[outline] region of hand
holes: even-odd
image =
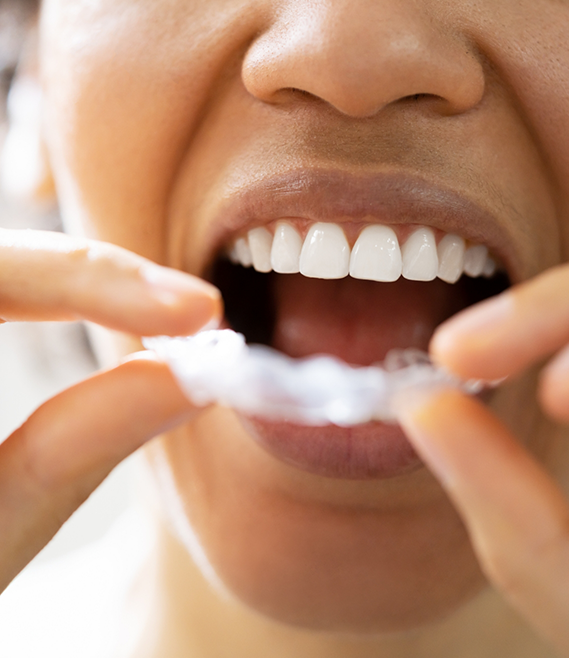
[[[482,567],[488,577],[522,615],[565,656],[569,656],[569,505],[562,493],[545,470],[482,403],[453,390],[419,391],[397,401],[400,421],[412,443],[442,483],[466,524]],[[539,399],[544,411],[558,421],[569,423],[569,265],[551,270],[532,280],[467,310],[442,325],[433,338],[431,348],[435,360],[462,377],[491,380],[515,374],[553,353],[557,353],[540,375]]]
[[[53,536],[64,522],[121,460],[164,429],[185,419],[193,413],[193,408],[179,390],[165,365],[149,359],[138,359],[129,361],[74,386],[45,403],[17,430],[0,445],[0,592]],[[221,314],[220,296],[214,287],[186,274],[164,268],[115,246],[46,232],[0,230],[0,320],[66,320],[87,319],[115,329],[140,335],[174,335],[192,333]]]

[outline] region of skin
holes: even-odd
[[[569,406],[568,350],[542,374],[538,397],[535,372],[543,359],[569,342],[568,253],[569,101],[569,6],[564,2],[471,2],[231,0],[141,2],[137,0],[45,0],[40,28],[40,75],[45,93],[45,137],[64,219],[70,232],[115,244],[140,256],[77,238],[41,238],[41,250],[5,239],[0,245],[1,314],[5,319],[86,318],[130,334],[191,333],[221,312],[216,292],[197,283],[215,254],[216,211],[229,194],[261,177],[300,168],[335,168],[355,175],[400,170],[453,189],[490,211],[510,237],[510,269],[517,287],[497,320],[488,303],[439,329],[432,346],[435,357],[462,376],[490,378],[519,374],[493,396],[491,411],[454,393],[424,393],[400,402],[401,422],[430,468],[390,480],[359,482],[321,479],[282,464],[258,448],[230,411],[190,409],[161,365],[148,360],[131,361],[77,386],[50,401],[0,447],[2,494],[2,582],[7,583],[55,532],[58,526],[120,460],[158,432],[186,420],[145,449],[163,505],[157,516],[160,544],[144,581],[150,609],[136,656],[223,655],[255,655],[271,642],[285,656],[457,656],[474,646],[480,655],[544,656],[547,650],[527,629],[531,627],[564,653],[569,653],[563,574],[567,567],[567,503],[546,470],[555,471],[552,455],[568,456],[561,440]],[[138,257],[185,271],[157,295]],[[195,537],[229,600],[210,587],[188,557],[195,548]],[[486,578],[515,606],[527,627],[486,590]],[[90,285],[75,286],[75,277],[53,271],[53,258]],[[89,413],[76,401],[93,394],[98,404]]]

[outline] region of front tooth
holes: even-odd
[[[395,281],[400,277],[402,270],[402,261],[400,248],[396,234],[389,226],[371,225],[362,230],[353,248],[350,261],[350,275],[355,278],[387,282]]]
[[[350,249],[344,233],[340,226],[330,223],[316,223],[309,230],[302,247],[300,258],[300,272],[307,277],[327,279],[336,279],[346,277],[349,271]]]
[[[271,258],[272,236],[270,232],[264,227],[259,227],[249,231],[248,236],[249,245],[251,252],[253,266],[256,271],[261,272],[270,272],[272,268],[271,265]]]
[[[428,281],[432,280],[437,276],[438,270],[438,259],[435,236],[431,228],[421,227],[412,233],[405,243],[402,248],[403,275],[406,279],[420,281]]]
[[[282,273],[296,273],[300,271],[300,255],[302,247],[302,238],[292,225],[286,222],[279,222],[276,227],[270,256],[272,268],[275,272]]]
[[[454,283],[459,279],[462,274],[464,266],[465,242],[462,237],[452,234],[447,234],[442,238],[437,247],[439,262],[438,277],[448,283]]]
[[[252,264],[252,257],[250,248],[248,242],[246,238],[239,238],[235,243],[234,249],[235,255],[238,261],[242,266],[246,267],[250,267]]]
[[[488,248],[484,245],[475,245],[468,248],[465,253],[464,270],[466,274],[472,277],[477,277],[481,275],[484,269],[488,255]]]

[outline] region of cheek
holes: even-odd
[[[157,260],[166,260],[164,233],[166,227],[170,188],[204,105],[208,101],[223,62],[242,40],[250,25],[231,31],[230,27],[243,9],[244,3],[210,0],[207,12],[204,4],[168,0],[158,3],[135,3],[130,0],[73,3],[68,0],[45,0],[42,25],[42,74],[46,91],[47,134],[64,217],[72,227],[79,226],[89,234],[121,245]],[[231,37],[224,40],[218,37],[228,31]],[[213,1],[219,5],[219,11],[211,10]]]
[[[164,506],[179,539],[195,537],[220,581],[241,602],[264,615],[286,623],[318,629],[369,632],[409,628],[441,616],[478,591],[484,584],[463,527],[449,503],[425,471],[417,475],[413,487],[407,482],[396,483],[350,484],[299,474],[272,459],[251,441],[229,411],[209,410],[190,428],[179,429],[152,446],[150,457],[159,480],[173,482],[180,504]],[[357,493],[349,505],[344,490],[342,504],[332,502],[330,495],[343,487]],[[190,552],[195,552],[195,540],[185,543]],[[424,501],[409,500],[409,491]],[[175,509],[184,511],[176,518]]]
[[[569,3],[565,1],[529,0],[513,4],[508,2],[497,3],[490,0],[482,0],[476,11],[462,16],[482,51],[486,53],[503,84],[515,98],[519,112],[523,117],[528,131],[539,149],[553,187],[552,197],[555,203],[556,228],[555,245],[563,260],[569,257],[569,194],[566,182],[569,178],[569,73]]]

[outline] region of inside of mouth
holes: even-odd
[[[429,341],[437,326],[462,309],[505,290],[510,285],[506,273],[499,272],[491,278],[462,276],[456,284],[449,284],[437,279],[430,281],[412,281],[402,278],[390,283],[361,280],[350,277],[328,280],[311,278],[298,274],[261,273],[219,257],[214,265],[209,279],[221,290],[225,305],[225,320],[228,326],[244,335],[248,343],[268,345],[292,357],[302,357],[314,354],[332,354],[353,365],[368,365],[382,361],[391,349],[412,347],[427,350]]]

